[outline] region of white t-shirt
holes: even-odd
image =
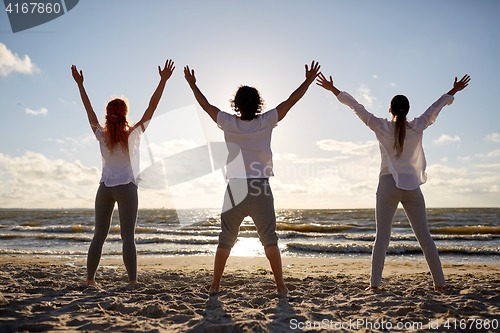
[[[107,187],[111,187],[119,185],[125,185],[133,182],[136,186],[140,180],[138,176],[139,172],[139,163],[140,159],[139,150],[140,140],[142,135],[142,131],[139,125],[134,131],[130,133],[128,138],[129,154],[123,152],[120,142],[114,146],[112,154],[106,145],[102,126],[98,128],[95,133],[96,137],[99,142],[102,159],[102,176],[99,183],[104,183]]]
[[[444,94],[435,102],[420,116],[408,122],[402,155],[396,159],[396,152],[394,148],[394,134],[395,122],[391,120],[376,117],[365,109],[363,105],[359,104],[352,96],[345,92],[341,92],[337,97],[340,102],[350,107],[367,126],[374,131],[378,140],[382,158],[381,161],[381,170],[383,171],[387,169],[394,179],[398,188],[411,191],[427,181],[427,175],[425,171],[426,165],[426,161],[422,145],[423,132],[429,125],[433,124],[442,108],[452,103],[454,99],[452,95]]]
[[[277,125],[278,119],[278,114],[276,108],[259,115],[252,120],[246,121],[241,119],[235,115],[230,114],[223,111],[218,111],[217,122],[218,126],[223,130],[227,146],[229,153],[227,163],[227,178],[267,178],[273,175],[273,167],[271,145],[271,137],[273,128]]]

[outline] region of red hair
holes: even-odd
[[[128,130],[131,128],[127,118],[128,112],[128,102],[126,99],[118,98],[114,98],[106,105],[106,119],[104,131],[105,141],[108,148],[112,153],[114,146],[118,143],[120,143],[123,152],[128,153]]]

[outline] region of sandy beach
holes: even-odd
[[[373,331],[486,332],[498,331],[500,326],[500,265],[443,264],[449,288],[443,295],[433,291],[431,279],[425,263],[396,261],[386,261],[382,291],[364,291],[369,277],[370,260],[311,258],[283,258],[285,280],[290,291],[286,297],[280,297],[275,291],[275,285],[266,257],[230,257],[223,280],[221,293],[210,297],[206,290],[211,280],[213,256],[139,257],[139,284],[135,287],[128,285],[121,259],[103,259],[97,275],[98,286],[85,286],[85,260],[70,261],[66,259],[46,257],[0,256],[0,332],[81,331],[152,332],[265,332],[324,331],[367,332]]]

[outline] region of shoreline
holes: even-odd
[[[284,276],[307,275],[323,275],[340,273],[345,274],[370,274],[371,260],[367,259],[306,257],[281,257]],[[214,255],[181,255],[177,256],[138,256],[138,272],[150,269],[191,271],[196,270],[213,270]],[[67,266],[72,265],[85,268],[86,259],[69,259],[57,257],[30,255],[0,255],[0,266],[7,265]],[[500,273],[500,264],[482,263],[444,263],[442,265],[445,276],[451,274],[459,275],[473,273],[485,274],[489,272]],[[429,273],[428,267],[425,261],[386,260],[384,268],[383,277],[402,274]],[[225,272],[256,269],[264,269],[270,271],[269,261],[263,256],[229,256]],[[115,258],[101,258],[100,267],[111,267],[119,269],[125,269],[120,255]]]

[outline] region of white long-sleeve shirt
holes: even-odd
[[[395,122],[384,118],[379,118],[367,111],[363,105],[358,103],[351,95],[345,92],[341,92],[337,97],[340,102],[350,107],[363,122],[371,129],[375,132],[381,152],[381,171],[387,170],[393,177],[398,188],[406,190],[412,190],[417,188],[427,180],[426,167],[426,161],[422,145],[423,132],[429,125],[433,124],[442,108],[452,103],[454,99],[452,95],[444,94],[435,102],[420,116],[408,122],[406,129],[406,134],[403,151],[400,157],[396,159],[396,152],[394,148],[394,136]]]

